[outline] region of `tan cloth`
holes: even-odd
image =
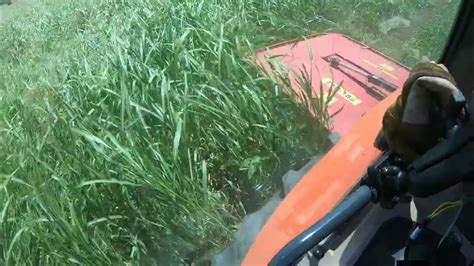
[[[431,62],[423,62],[414,66],[408,78],[403,87],[402,92],[394,104],[389,107],[386,112],[383,119],[383,130],[390,149],[401,156],[404,160],[410,162],[422,155],[437,143],[444,134],[444,124],[440,117],[439,112],[449,104],[450,97],[463,97],[461,92],[457,89],[454,79],[444,66]]]

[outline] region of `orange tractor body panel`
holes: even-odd
[[[315,93],[319,93],[320,80],[324,85],[328,79],[336,84],[342,84],[344,91],[336,94],[336,99],[329,108],[330,113],[344,106],[342,110],[334,119],[332,131],[342,137],[328,153],[303,177],[275,211],[262,230],[243,261],[243,265],[267,265],[276,254],[289,242],[309,227],[321,219],[340,203],[361,179],[370,164],[380,155],[380,151],[374,147],[374,141],[381,128],[384,112],[395,100],[400,93],[403,83],[409,75],[408,69],[378,52],[364,45],[339,34],[327,34],[313,37],[303,41],[282,43],[257,52],[260,58],[269,55],[282,55],[281,60],[287,68],[298,72],[303,66],[315,73],[312,78]],[[349,68],[342,72],[330,66],[328,57],[336,56],[352,67],[359,67],[370,74],[379,76],[397,86],[396,90],[390,91],[369,83],[365,77]],[[361,83],[382,93],[385,97],[377,99],[367,92],[367,87],[361,87]],[[311,47],[311,56],[308,47]]]

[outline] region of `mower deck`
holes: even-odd
[[[258,61],[265,62],[270,58],[274,58],[283,63],[286,69],[299,75],[305,67],[310,77],[315,95],[320,95],[320,83],[323,87],[323,91],[327,94],[329,90],[338,88],[336,95],[329,103],[329,113],[333,114],[342,108],[341,112],[334,117],[332,132],[343,138],[360,118],[397,89],[401,88],[409,73],[409,69],[394,60],[367,46],[343,35],[337,34],[327,34],[307,37],[304,41],[290,41],[274,45],[257,51]],[[371,82],[370,77],[378,77],[392,86],[385,86]],[[298,88],[296,77],[293,73],[291,76],[293,88]],[[331,63],[335,61],[339,62],[339,66]]]

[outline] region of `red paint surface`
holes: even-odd
[[[386,91],[387,97],[381,101],[374,99],[345,75],[334,69],[333,76],[336,83],[344,80],[344,87],[363,102],[358,105],[354,105],[339,96],[337,101],[330,110],[334,111],[344,104],[346,108],[335,118],[334,131],[344,136],[326,155],[321,161],[310,170],[287,196],[283,202],[275,211],[263,228],[244,259],[243,265],[267,265],[278,251],[299,234],[321,219],[343,200],[346,195],[358,182],[365,172],[368,166],[380,155],[380,151],[373,147],[374,140],[381,128],[382,119],[386,109],[392,104],[400,93],[400,89],[391,94]],[[326,76],[331,76],[331,70],[327,62],[320,58],[336,53],[358,64],[368,70],[373,74],[378,75],[401,87],[409,73],[407,69],[377,52],[341,35],[331,34],[313,38],[307,41],[312,48],[315,60],[310,61],[306,43],[302,42],[295,44],[281,45],[271,48],[272,54],[288,53],[283,59],[287,67],[296,70],[303,65],[312,66],[314,75],[312,84],[319,84],[319,78]],[[376,67],[383,64],[393,68],[393,72],[385,73]],[[359,79],[368,83],[363,77]],[[373,64],[365,63],[364,59],[368,61]],[[315,64],[318,68],[320,75],[316,70]],[[319,87],[314,89],[319,92]]]
[[[261,59],[269,56],[284,55],[278,58],[287,68],[300,73],[304,66],[312,76],[313,88],[316,94],[318,94],[320,81],[324,79],[332,79],[335,86],[342,84],[343,89],[348,91],[362,102],[359,104],[354,104],[343,97],[339,94],[335,96],[336,100],[329,109],[330,114],[338,110],[342,107],[342,111],[334,118],[332,131],[337,133],[341,136],[345,136],[360,118],[375,106],[380,100],[373,97],[362,87],[340,70],[332,68],[324,58],[333,55],[337,55],[344,58],[346,62],[351,62],[371,73],[387,80],[401,88],[409,73],[408,69],[378,52],[360,43],[339,34],[328,34],[314,37],[304,41],[296,42],[289,42],[285,44],[279,44],[258,52],[258,57]],[[357,80],[370,87],[372,87],[388,96],[390,92],[373,84],[369,83],[365,77],[349,70],[343,70]],[[323,86],[326,93],[329,88],[327,84]],[[291,82],[297,87],[295,79]],[[310,52],[314,55],[311,61]]]

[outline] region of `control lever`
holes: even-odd
[[[403,184],[405,177],[405,172],[401,169],[405,168],[401,159],[390,152],[385,152],[378,160],[378,161],[370,166],[367,171],[367,175],[363,178],[362,183],[367,185],[377,191],[377,200],[382,207],[389,209],[393,208],[399,201],[400,192],[404,189]]]
[[[364,70],[345,63],[339,58],[335,57],[331,57],[329,60],[329,63],[331,67],[338,68],[342,67],[352,71],[361,75],[367,78],[368,82],[386,89],[387,90],[391,92],[395,91],[398,87],[398,86],[388,81],[383,78],[373,74],[369,73]]]

